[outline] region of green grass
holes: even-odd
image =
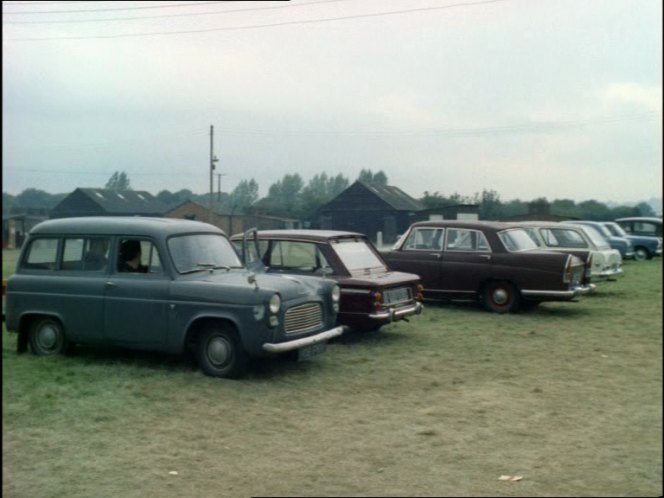
[[[244,380],[230,381],[207,378],[185,359],[152,354],[79,348],[73,356],[49,358],[15,354],[16,337],[3,331],[3,495],[13,497],[80,497],[103,496],[146,497],[286,495],[323,496],[653,496],[662,495],[662,259],[626,263],[624,279],[599,285],[598,292],[575,303],[545,303],[532,312],[498,316],[470,306],[426,304],[425,314],[374,333],[343,336],[322,355],[300,363],[277,359],[255,363]],[[503,474],[524,476],[520,482],[498,481]]]

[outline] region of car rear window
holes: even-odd
[[[376,269],[377,268],[386,270],[387,269],[384,263],[372,250],[364,240],[349,239],[347,240],[343,239],[331,242],[332,247],[349,271],[366,270]]]

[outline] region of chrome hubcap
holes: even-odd
[[[225,339],[217,337],[209,340],[207,351],[207,355],[211,363],[217,366],[223,365],[229,361],[232,355],[232,348]]]
[[[43,327],[39,330],[38,337],[39,345],[43,348],[49,350],[54,348],[57,343],[58,337],[58,333],[56,329],[52,325],[48,325]]]
[[[496,304],[501,305],[507,303],[509,298],[509,294],[504,290],[506,289],[496,289],[493,293],[493,299]]]

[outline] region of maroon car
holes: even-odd
[[[251,231],[244,234],[236,234],[231,239],[249,267],[259,259],[268,272],[298,275],[317,275],[335,280],[341,289],[341,298],[337,324],[364,330],[375,330],[386,324],[422,313],[422,288],[419,277],[414,274],[390,270],[378,251],[364,234],[350,232],[317,230],[271,230],[267,231]]]
[[[585,269],[584,262],[574,255],[540,250],[524,229],[497,222],[465,221],[452,220],[420,222],[413,224],[394,246],[391,252],[382,253],[390,268],[415,273],[421,276],[426,297],[445,300],[481,301],[489,310],[502,313],[518,310],[521,306],[528,307],[544,301],[566,301],[589,292],[591,287],[583,285]]]

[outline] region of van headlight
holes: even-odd
[[[331,292],[332,308],[335,313],[339,313],[339,304],[341,291],[338,285],[334,285]]]
[[[272,314],[276,314],[279,312],[281,305],[281,300],[280,295],[275,293],[271,298],[270,297],[268,308],[269,306],[269,310]]]
[[[340,289],[338,285],[336,285],[332,288],[331,297],[333,303],[338,303],[340,299],[340,295],[341,293]]]

